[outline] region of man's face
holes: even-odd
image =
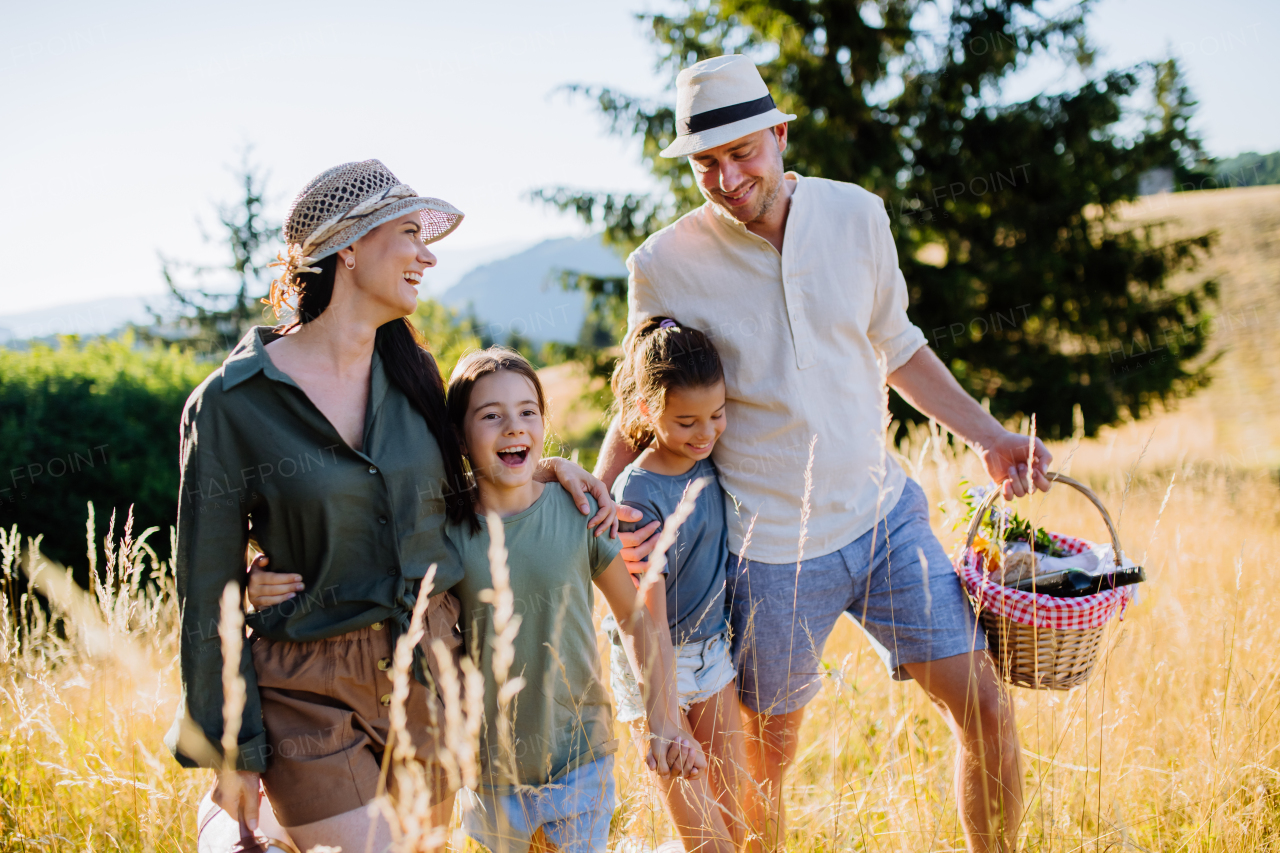
[[[704,197],[743,224],[748,224],[765,215],[772,206],[781,187],[784,172],[782,155],[787,143],[787,125],[783,123],[751,134],[720,146],[690,156],[690,163]]]

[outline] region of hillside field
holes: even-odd
[[[1109,628],[1097,672],[1087,686],[1066,693],[1014,690],[1027,794],[1021,833],[1025,849],[1043,851],[1280,851],[1280,602],[1274,580],[1280,572],[1280,346],[1280,186],[1151,197],[1130,207],[1127,216],[1167,221],[1171,233],[1219,229],[1217,249],[1201,271],[1220,278],[1223,296],[1213,344],[1221,353],[1210,389],[1170,411],[1052,447],[1056,467],[1092,485],[1117,520],[1126,552],[1146,567],[1150,581],[1122,621]],[[178,699],[175,611],[171,583],[133,589],[128,577],[151,559],[135,542],[108,553],[116,581],[91,596],[63,591],[66,635],[50,629],[30,603],[6,598],[0,685],[0,851],[194,851],[195,805],[210,783],[207,773],[180,770],[160,744]],[[824,689],[810,708],[789,793],[791,851],[942,851],[963,849],[953,798],[952,737],[918,688],[890,681],[855,625],[841,622],[826,649]],[[983,480],[973,455],[953,452],[938,434],[920,427],[895,452],[937,506],[934,523],[949,548],[956,544],[961,480]],[[668,827],[632,747],[619,756],[614,847],[625,838],[652,843],[668,836]],[[1022,503],[1039,525],[1096,540],[1106,534],[1093,506],[1061,487]],[[558,436],[570,452],[596,427],[600,415],[582,409],[571,367],[556,367],[547,375]],[[1,584],[28,562],[52,581],[58,577],[7,531],[0,544]]]

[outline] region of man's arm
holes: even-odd
[[[625,467],[635,461],[642,451],[632,449],[621,433],[619,418],[615,417],[609,427],[601,448],[594,474],[611,490],[615,480]],[[621,554],[630,572],[635,575],[643,574],[647,566],[645,561],[657,543],[657,532],[661,522],[655,520],[649,524],[632,532],[620,532],[616,535],[623,546]],[[623,510],[636,513],[637,518],[625,517],[625,521],[638,521],[642,516],[630,507],[620,507],[620,515]]]
[[[603,482],[610,491],[617,477],[625,467],[635,461],[642,450],[633,449],[622,435],[620,427],[620,418],[615,416],[610,424],[600,450],[594,476]]]
[[[888,384],[916,409],[940,423],[967,443],[980,457],[993,481],[1003,484],[1004,498],[1021,497],[1031,491],[1031,482],[1037,489],[1048,490],[1051,486],[1044,473],[1052,457],[1038,437],[1034,441],[1034,451],[1030,438],[1006,430],[967,393],[928,345],[919,348],[908,361],[888,376]]]

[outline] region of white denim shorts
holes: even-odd
[[[726,630],[705,639],[685,644],[675,649],[675,664],[680,707],[685,712],[693,705],[706,701],[716,695],[737,677],[731,654],[731,644]],[[610,615],[603,624],[611,640],[611,687],[616,705],[617,719],[626,722],[645,719],[646,711],[637,680],[628,660],[615,622]]]

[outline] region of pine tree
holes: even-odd
[[[910,315],[965,388],[1003,419],[1035,412],[1042,435],[1070,435],[1075,404],[1083,409],[1086,433],[1191,392],[1208,381],[1204,362],[1213,280],[1176,292],[1167,287],[1173,273],[1192,268],[1211,246],[1212,235],[1166,240],[1159,226],[1124,222],[1119,205],[1135,197],[1141,173],[1163,166],[1184,175],[1199,167],[1200,145],[1186,124],[1195,106],[1173,60],[1096,73],[1085,27],[1086,3],[1053,18],[1037,0],[964,1],[944,6],[912,0],[805,0],[687,0],[680,15],[647,15],[661,70],[671,74],[703,58],[739,52],[755,60],[782,110],[798,115],[790,130],[787,167],[802,174],[856,183],[884,198],[911,296]],[[703,201],[686,163],[657,157],[675,134],[672,96],[655,104],[606,88],[572,87],[592,98],[615,133],[643,138],[643,157],[665,190],[652,196],[545,187],[534,196],[603,226],[607,240],[625,251]],[[1084,80],[1079,86],[1010,103],[1001,87],[1033,58]],[[583,282],[595,298],[610,288],[590,278]],[[911,410],[895,398],[895,414],[911,418]],[[1151,109],[1133,105],[1146,97]]]
[[[252,326],[269,322],[262,301],[274,276],[268,265],[274,261],[281,237],[281,224],[268,220],[263,213],[267,176],[261,168],[252,163],[250,149],[245,149],[235,177],[241,188],[241,196],[235,203],[219,205],[217,209],[222,241],[228,252],[227,264],[211,266],[182,262],[160,255],[162,273],[179,316],[176,320],[169,320],[152,308],[157,326],[140,332],[150,339],[173,344],[207,355],[218,355],[231,349]],[[179,282],[178,275],[188,279],[184,284]],[[206,243],[214,239],[206,235]]]

